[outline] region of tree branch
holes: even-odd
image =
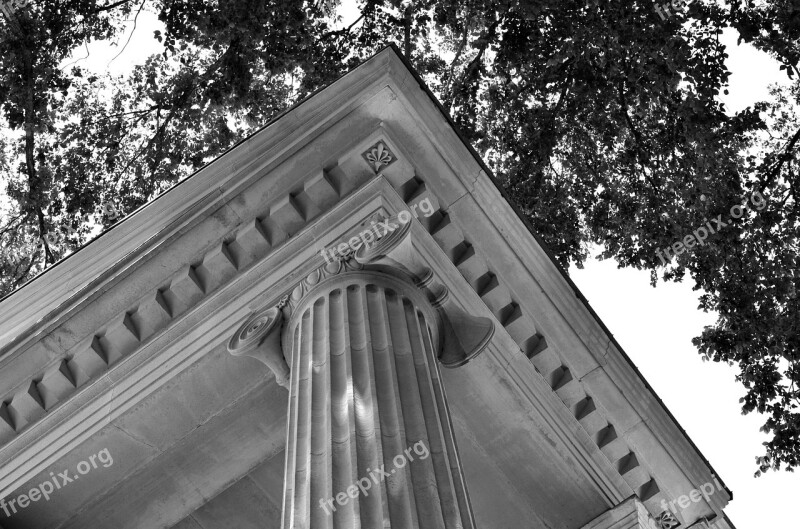
[[[21,216],[23,215],[19,215],[9,220],[9,221],[7,225],[0,232],[0,237],[10,230],[16,221],[23,217]]]
[[[214,73],[218,70],[223,63],[237,48],[239,42],[235,41],[230,44],[227,50],[220,55],[211,65],[202,76],[194,80],[181,94],[174,97],[169,111],[163,123],[157,123],[156,131],[143,148],[139,148],[129,160],[125,167],[118,173],[114,180],[126,172],[139,156],[141,154],[147,152],[165,131],[167,126],[184,103],[188,101],[194,91],[203,83],[209,80]],[[158,121],[160,121],[160,112],[162,108],[158,104]]]
[[[478,49],[478,53],[470,62],[456,84],[454,84],[452,90],[445,99],[444,106],[449,111],[455,98],[455,95],[462,86],[470,74],[476,69],[492,39],[496,36],[497,27],[506,19],[504,15],[492,23],[482,36],[477,41],[483,41]]]
[[[777,177],[783,164],[792,158],[792,152],[796,143],[800,140],[800,129],[798,129],[785,148],[783,153],[779,156],[774,165],[765,176],[766,177],[760,179],[761,181],[762,187],[764,187],[770,182],[774,181]]]
[[[321,38],[323,39],[330,36],[337,35],[344,35],[348,34],[357,23],[364,19],[365,15],[364,11],[366,10],[367,4],[366,2],[364,8],[360,12],[360,16],[352,23],[346,28],[339,29],[324,33]]]
[[[405,51],[405,55],[407,59],[411,62],[412,45],[411,38],[412,9],[412,4],[413,3],[409,2],[406,7],[405,12],[403,23],[404,29]]]
[[[92,15],[111,10],[121,5],[128,3],[133,0],[121,0],[114,3],[97,9],[88,13],[90,15]]]
[[[29,197],[37,217],[40,235],[45,233],[45,218],[42,208],[43,193],[40,189],[34,156],[35,140],[34,136],[35,116],[34,91],[35,79],[33,68],[33,59],[29,45],[22,45],[22,52],[24,67],[24,80],[26,92],[25,109],[25,165],[28,179],[29,191]],[[56,261],[45,239],[45,265]]]
[[[110,61],[107,66],[109,65],[124,52],[131,40],[137,26],[138,17],[140,14],[147,0],[143,0],[134,18],[133,23],[133,27],[126,43],[123,47],[121,51]]]
[[[642,134],[635,125],[630,117],[628,112],[629,108],[625,97],[625,93],[623,85],[624,81],[620,81],[618,87],[619,100],[626,123],[633,134],[636,142],[636,157],[642,170],[643,174],[655,191],[658,191],[657,187],[648,174],[645,167],[645,154],[648,162],[651,156],[644,143],[644,139]]]
[[[36,251],[32,256],[24,273],[23,273],[16,278],[12,284],[11,289],[16,289],[19,285],[23,283],[25,279],[29,274],[32,268],[35,261],[36,255]],[[16,273],[16,268],[15,271]]]
[[[455,65],[457,64],[465,47],[468,42],[469,30],[469,12],[468,10],[465,17],[464,30],[461,41],[451,64],[449,70],[446,80],[442,86],[442,92],[448,94],[449,86],[452,82]]]

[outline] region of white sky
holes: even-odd
[[[762,454],[761,442],[767,437],[758,431],[764,419],[754,414],[742,417],[738,400],[744,393],[742,386],[734,381],[735,370],[724,365],[703,362],[690,340],[716,319],[696,309],[698,293],[691,290],[691,281],[681,284],[660,284],[655,289],[649,286],[649,273],[630,269],[618,270],[614,261],[589,261],[583,270],[571,269],[570,274],[587,299],[664,402],[735,495],[726,512],[738,529],[761,529],[765,527],[798,527],[797,516],[793,511],[800,485],[800,474],[770,472],[760,478],[754,478],[755,457]],[[728,31],[723,40],[729,48],[730,95],[722,97],[732,113],[768,97],[768,83],[787,81],[776,62],[747,45],[737,46],[734,31]],[[143,12],[139,17],[134,38],[121,55],[114,60],[120,48],[98,45],[90,47],[90,58],[80,62],[87,67],[116,74],[126,73],[136,64],[141,64],[153,50],[152,32],[162,26],[153,14]],[[357,11],[353,0],[346,0],[341,10],[346,23],[355,19]],[[120,47],[128,39],[120,38]],[[85,51],[75,57],[86,56]]]

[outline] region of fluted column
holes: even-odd
[[[288,424],[282,529],[475,529],[438,365],[458,369],[485,350],[494,333],[493,319],[467,314],[451,297],[448,288],[420,258],[411,239],[411,225],[395,216],[383,224],[390,227],[371,245],[361,247],[352,260],[330,262],[305,278],[276,306],[253,314],[240,327],[227,345],[232,355],[256,358],[270,368],[279,384],[289,388]]]
[[[407,281],[381,272],[360,270],[341,273],[314,284],[292,308],[292,315],[283,330],[284,353],[290,359],[290,396],[283,529],[416,528],[444,529],[473,528],[473,523],[436,360],[438,353],[440,317],[423,292]]]

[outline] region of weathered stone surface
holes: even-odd
[[[16,393],[8,406],[8,410],[16,431],[19,431],[45,414],[45,407],[37,388],[36,383],[32,381],[26,385],[23,389]]]
[[[38,392],[42,399],[45,409],[49,410],[63,399],[72,393],[75,389],[76,385],[66,360],[62,360],[45,374],[42,380],[36,386]]]

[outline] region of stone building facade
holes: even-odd
[[[443,529],[617,529],[663,527],[733,527],[722,511],[732,496],[568,278],[504,196],[478,156],[460,137],[440,106],[396,50],[389,47],[331,85],[303,101],[180,184],[128,216],[115,227],[0,302],[0,525],[4,529],[430,528]]]

